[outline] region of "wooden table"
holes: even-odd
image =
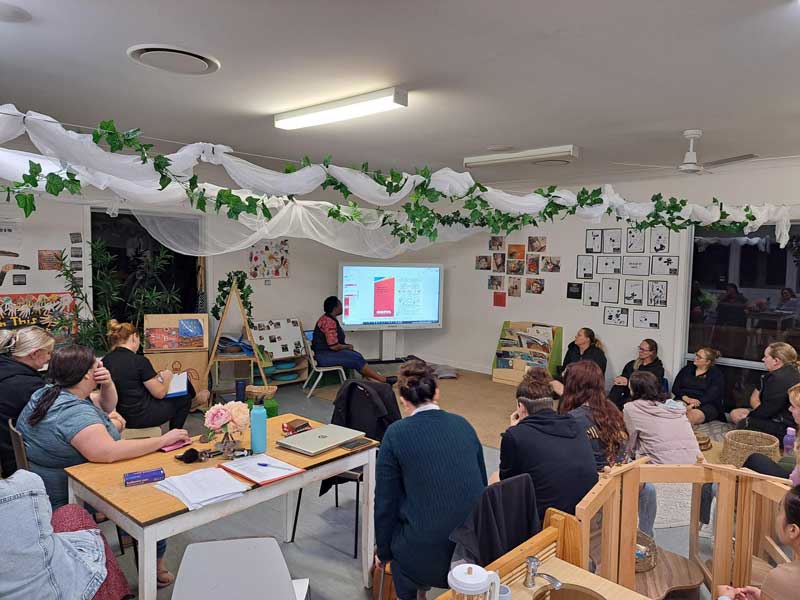
[[[123,484],[123,473],[163,467],[168,477],[219,465],[223,460],[213,459],[204,463],[185,464],[173,458],[190,446],[168,453],[157,452],[138,458],[111,464],[88,463],[68,468],[70,502],[84,501],[103,513],[138,541],[139,599],[150,600],[156,599],[156,542],[244,510],[277,497],[285,496],[285,540],[290,540],[294,507],[298,490],[310,484],[358,467],[363,467],[363,491],[361,495],[361,543],[360,554],[365,588],[371,587],[370,571],[374,542],[374,496],[377,443],[352,452],[339,448],[311,457],[277,447],[275,442],[282,437],[281,424],[301,417],[293,413],[268,419],[268,455],[307,470],[298,474],[261,487],[254,486],[240,497],[213,504],[191,511],[175,497],[155,488],[155,483],[126,488]],[[211,447],[213,443],[200,443],[196,437],[193,448],[202,449]],[[249,447],[249,431],[243,435],[243,444]],[[323,424],[308,420],[313,428]]]

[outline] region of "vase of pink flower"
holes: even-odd
[[[215,404],[205,414],[206,439],[210,441],[219,434],[223,434],[222,440],[217,443],[217,449],[221,451],[226,458],[232,458],[234,452],[242,447],[241,442],[238,438],[239,434],[249,428],[250,418],[248,407],[244,402],[233,401],[223,404]]]

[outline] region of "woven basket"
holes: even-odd
[[[656,567],[658,550],[654,539],[647,535],[641,531],[637,531],[637,544],[646,547],[646,554],[642,557],[636,556],[635,561],[635,572],[638,573],[649,571]]]
[[[706,451],[712,447],[712,442],[709,436],[703,433],[699,432],[695,432],[695,436],[697,440],[699,447],[701,451]]]
[[[740,469],[749,456],[754,453],[760,453],[775,461],[780,460],[779,440],[774,436],[760,432],[744,430],[733,430],[725,433],[721,459],[721,463],[733,465]]]
[[[260,386],[254,385],[247,385],[245,389],[246,397],[251,399],[260,398],[270,399],[274,397],[279,387],[272,385],[264,385]]]

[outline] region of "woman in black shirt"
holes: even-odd
[[[168,369],[157,373],[150,362],[145,356],[137,354],[140,344],[140,338],[134,326],[129,323],[119,323],[113,319],[108,322],[107,335],[112,351],[103,358],[103,364],[110,372],[118,393],[117,411],[124,417],[129,428],[158,427],[168,420],[170,429],[179,429],[183,428],[196,392],[189,381],[188,392],[184,395],[166,398],[173,374]],[[207,400],[209,392],[204,390],[196,395],[203,401]]]
[[[664,377],[664,367],[657,355],[658,349],[658,345],[656,341],[650,338],[642,340],[638,347],[638,358],[627,363],[624,368],[621,375],[614,378],[614,384],[609,393],[609,397],[617,406],[621,410],[626,402],[630,401],[629,378],[633,372],[638,370],[653,373],[656,377],[660,384]]]
[[[687,406],[687,417],[693,425],[724,418],[723,414],[724,377],[720,369],[713,365],[721,353],[715,349],[706,347],[697,350],[693,364],[687,365],[680,370],[673,383],[672,392],[675,399],[683,401]]]
[[[564,383],[567,367],[571,364],[583,360],[590,360],[596,363],[604,375],[606,369],[607,361],[603,345],[592,329],[585,327],[579,329],[573,341],[569,345],[562,364],[560,380],[553,380],[551,383],[552,390],[559,396],[563,395],[564,391]]]

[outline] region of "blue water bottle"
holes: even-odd
[[[251,435],[251,449],[254,454],[266,453],[267,444],[267,414],[263,402],[263,398],[255,399],[253,408],[250,415]]]
[[[788,426],[786,434],[783,439],[783,452],[785,456],[790,456],[794,455],[794,449],[796,438],[796,429]]]

